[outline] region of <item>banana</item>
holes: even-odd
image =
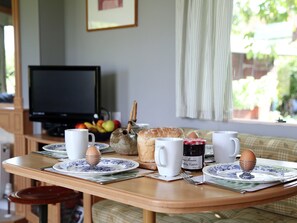
[[[85,126],[87,127],[89,131],[94,133],[98,132],[98,131],[97,127],[92,124],[89,122],[84,122]]]
[[[84,122],[85,125],[88,129],[94,127],[90,122]]]
[[[99,126],[97,126],[97,128],[98,132],[102,133],[106,133],[106,130],[103,128]]]

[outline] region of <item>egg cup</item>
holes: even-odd
[[[101,156],[99,155],[86,155],[86,161],[90,166],[91,169],[94,169],[96,165],[100,162],[101,158]]]
[[[240,160],[239,163],[241,168],[243,172],[243,173],[239,175],[240,178],[245,179],[251,179],[255,177],[250,173],[253,171],[253,170],[256,164],[256,161],[248,161]]]

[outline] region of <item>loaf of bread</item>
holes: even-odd
[[[165,137],[179,138],[183,138],[184,136],[183,130],[179,128],[174,128],[165,127],[161,128],[154,128],[141,130],[138,134],[137,141],[137,145],[139,160],[142,162],[154,162],[155,140],[156,138]]]

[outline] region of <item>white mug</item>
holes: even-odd
[[[66,129],[65,132],[65,145],[67,154],[69,159],[72,160],[84,158],[89,144],[89,138],[88,140],[89,134],[91,137],[91,144],[94,145],[95,141],[95,137],[93,133],[89,133],[87,129]]]
[[[155,161],[160,175],[170,177],[178,175],[180,173],[183,155],[183,139],[181,138],[157,138],[155,141]]]
[[[212,139],[213,144],[214,158],[217,164],[218,163],[225,163],[234,162],[236,158],[236,155],[239,154],[240,148],[240,143],[237,137],[237,132],[231,131],[215,131],[217,132],[213,132]]]

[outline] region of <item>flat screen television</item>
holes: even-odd
[[[77,122],[91,121],[99,117],[100,117],[101,106],[100,102],[100,81],[101,73],[100,66],[29,66],[29,119],[32,121],[40,122],[47,126],[49,135],[58,136],[63,136],[64,132],[64,129],[73,127]]]

